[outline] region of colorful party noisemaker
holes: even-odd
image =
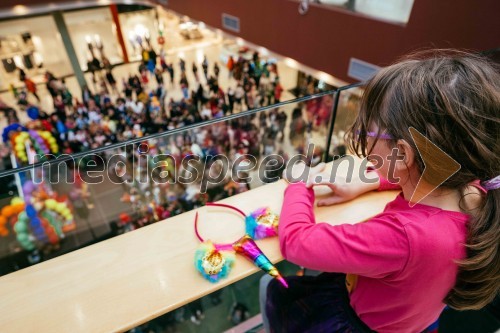
[[[288,285],[277,269],[263,253],[251,237],[246,235],[239,240],[233,244],[233,249],[234,248],[236,252],[244,256],[250,260],[258,267],[268,274],[277,279],[284,287],[288,288]]]

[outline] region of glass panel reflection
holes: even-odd
[[[358,114],[361,101],[362,92],[362,88],[356,87],[352,87],[345,90],[338,90],[339,98],[336,115],[333,126],[333,131],[330,144],[329,156],[334,159],[341,157],[349,153],[345,138],[347,132],[355,120]]]
[[[287,162],[296,155],[314,164],[320,161],[326,144],[325,135],[333,101],[331,92],[313,97],[307,97],[278,106],[242,113],[196,125],[188,126],[144,139],[131,140],[127,143],[108,146],[74,155],[63,155],[36,167],[25,167],[16,173],[6,170],[0,180],[4,186],[0,187],[0,274],[6,274],[77,249],[142,227],[202,206],[208,201],[216,201],[280,179]],[[35,152],[31,158],[41,163],[50,146]]]

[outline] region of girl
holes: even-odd
[[[499,237],[500,233],[500,139],[500,75],[488,61],[478,56],[456,51],[437,52],[421,53],[381,70],[367,83],[358,117],[351,129],[349,137],[352,150],[370,158],[377,155],[385,161],[377,166],[378,184],[363,184],[360,180],[349,183],[338,181],[334,184],[320,183],[333,189],[332,197],[318,201],[319,206],[344,202],[371,190],[393,187],[386,179],[393,176],[402,191],[395,200],[389,203],[381,214],[356,225],[316,223],[313,212],[314,196],[312,185],[299,182],[290,184],[285,192],[279,227],[280,248],[285,259],[302,266],[326,272],[316,277],[288,277],[288,290],[271,280],[267,289],[266,312],[272,332],[421,332],[438,318],[445,305],[461,310],[481,309],[499,293],[500,279]],[[410,132],[413,127],[460,164],[461,168],[431,193],[417,203],[409,202],[419,183],[433,187],[435,173],[448,166],[427,158],[425,166]],[[391,166],[389,155],[395,147],[400,158]],[[318,170],[312,169],[311,179],[315,179]]]

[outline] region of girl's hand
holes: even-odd
[[[362,182],[360,179],[352,179],[348,183],[345,177],[336,176],[334,184],[330,182],[326,174],[320,182],[316,182],[315,178],[310,178],[311,181],[307,184],[308,187],[321,186],[319,185],[328,186],[332,191],[329,197],[322,199],[317,202],[317,206],[327,206],[344,202],[351,200],[369,191],[376,190],[379,186],[379,182],[371,183]]]

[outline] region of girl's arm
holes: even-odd
[[[371,277],[382,277],[398,272],[404,268],[409,255],[409,245],[404,228],[392,214],[381,214],[365,222],[352,225],[346,224],[333,226],[326,223],[316,223],[313,211],[314,193],[312,189],[306,187],[304,183],[295,183],[288,186],[285,192],[283,207],[280,215],[279,232],[280,248],[284,258],[298,265],[317,270],[329,272],[340,272],[356,274]]]

